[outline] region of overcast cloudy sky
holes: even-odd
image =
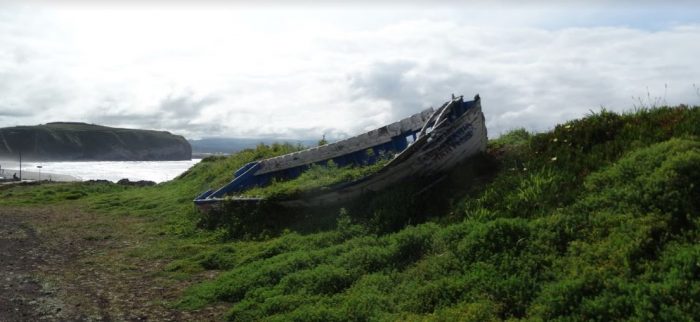
[[[82,2],[55,4],[37,2],[26,4],[0,2],[0,127],[62,121],[80,121],[115,126],[168,130],[192,138],[217,136],[244,137],[338,138],[374,128],[443,102],[453,93],[470,97],[480,92],[491,137],[520,126],[530,130],[546,130],[559,122],[605,108],[618,111],[631,110],[634,106],[660,104],[700,104],[700,7],[692,2],[619,2],[614,7],[599,1],[587,6],[578,2],[555,6],[543,1],[523,7],[512,2],[474,2],[470,5],[446,1],[435,5],[361,2],[351,6],[335,4],[317,8],[307,3],[284,5],[272,2],[254,7],[211,2],[201,5],[182,3],[170,7],[161,2],[137,5],[133,2],[97,6]]]

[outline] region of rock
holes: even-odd
[[[84,181],[84,183],[97,184],[111,184],[112,182],[108,180],[99,179],[97,180],[92,180]]]
[[[118,181],[117,184],[121,185],[130,186],[141,186],[139,187],[148,186],[152,186],[156,184],[155,182],[151,181],[143,180],[135,181],[131,181],[127,178],[125,178]]]

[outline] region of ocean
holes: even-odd
[[[173,179],[200,161],[202,159],[194,159],[185,161],[97,161],[75,162],[22,162],[23,179],[65,181],[106,180],[115,182],[125,178],[133,181],[146,180],[158,183]],[[19,166],[17,162],[0,161],[0,175],[10,179],[15,172],[19,175]]]

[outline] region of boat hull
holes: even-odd
[[[434,176],[446,171],[474,155],[485,150],[487,142],[487,132],[478,94],[474,101],[463,102],[461,97],[452,99],[429,115],[420,115],[425,123],[419,133],[413,124],[414,138],[417,134],[417,139],[397,155],[376,173],[355,181],[316,189],[297,195],[268,200],[288,207],[302,207],[325,206],[346,202],[363,195],[380,191],[404,181]],[[207,212],[220,208],[220,202],[247,203],[264,200],[262,198],[236,197],[221,198],[227,188],[223,187],[216,191],[207,191],[194,200],[196,206],[202,211]],[[289,158],[284,156],[252,163],[237,171],[237,177],[245,178],[247,174],[264,172],[266,162],[275,166]],[[255,174],[247,177],[254,178]]]
[[[359,180],[334,187],[329,187],[321,191],[312,192],[291,200],[282,200],[278,201],[281,205],[293,207],[326,206],[346,202],[363,195],[380,191],[403,181],[434,176],[450,169],[466,159],[486,149],[487,136],[483,113],[480,106],[475,106],[448,127],[437,129],[428,135],[420,138],[379,171],[369,176]]]

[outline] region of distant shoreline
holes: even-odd
[[[76,161],[68,162],[64,161],[48,162],[22,162],[23,179],[38,180],[41,173],[41,180],[62,181],[70,181],[105,180],[116,182],[122,179],[128,179],[132,181],[152,181],[158,183],[171,180],[199,162],[201,158],[185,161]],[[0,175],[10,180],[15,172],[19,177],[19,162],[0,162],[4,174]]]
[[[81,179],[70,175],[50,173],[33,171],[29,171],[22,169],[21,174],[23,180],[49,181],[70,182],[82,181]],[[4,179],[11,179],[15,173],[19,178],[20,174],[19,168],[18,170],[13,168],[9,169],[0,169],[0,177],[4,177]]]

